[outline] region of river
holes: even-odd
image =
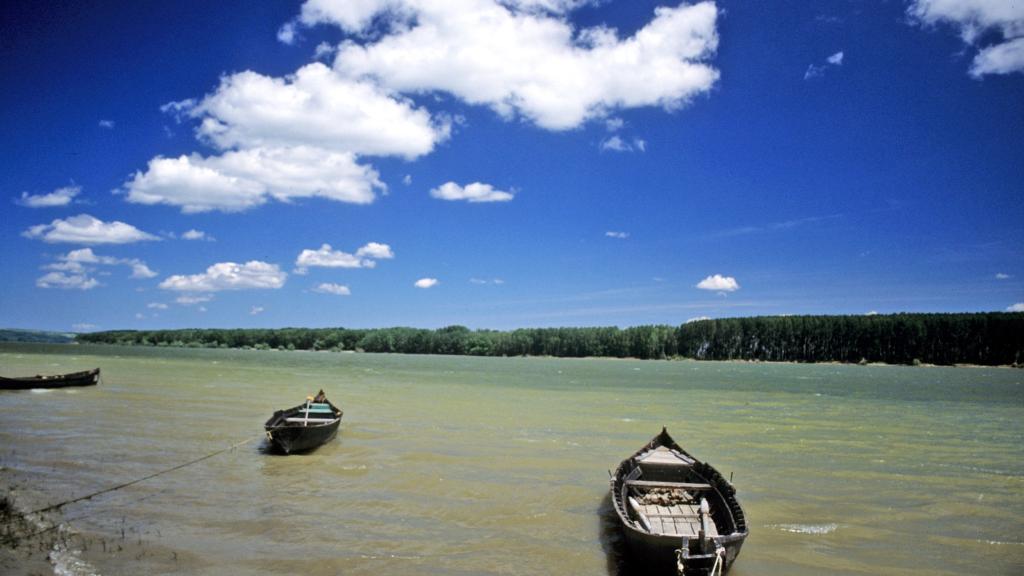
[[[118,575],[162,573],[263,575],[288,573],[366,575],[629,575],[607,499],[608,471],[666,426],[679,443],[732,478],[751,527],[732,576],[1002,574],[1024,574],[1024,371],[1005,368],[910,367],[588,359],[491,358],[60,345],[0,344],[0,376],[59,373],[101,366],[104,380],[95,388],[0,393],[0,478],[21,507],[30,510],[127,482],[248,440],[236,448],[187,467],[63,508],[56,518],[66,536],[62,550],[23,551],[26,563],[50,556],[56,573]],[[338,438],[309,455],[279,456],[267,452],[261,426],[274,410],[294,405],[322,388],[345,412]]]

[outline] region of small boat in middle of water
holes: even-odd
[[[328,401],[321,391],[316,398],[308,397],[305,403],[285,410],[278,410],[265,424],[266,435],[271,444],[286,454],[309,451],[336,437],[343,411]]]

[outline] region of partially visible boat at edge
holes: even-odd
[[[100,367],[90,370],[64,374],[50,375],[39,375],[27,377],[0,377],[0,390],[21,390],[55,388],[96,385],[100,380]]]
[[[647,444],[620,464],[611,477],[611,496],[614,507],[622,526],[631,561],[641,563],[653,573],[673,573],[682,576],[717,576],[726,572],[734,563],[749,532],[742,508],[736,498],[734,487],[713,466],[698,460],[681,448],[664,429]]]
[[[287,454],[310,451],[336,437],[343,411],[325,399],[321,402],[316,402],[310,397],[305,403],[285,410],[277,410],[265,424],[266,436],[273,446]]]

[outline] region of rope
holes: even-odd
[[[263,436],[262,435],[252,437],[234,444],[226,448],[221,449],[190,461],[143,477],[73,499],[68,500],[39,509],[32,512],[29,514],[37,514],[57,509],[67,505],[90,499],[97,496],[125,488],[167,473],[187,467],[236,448]]]

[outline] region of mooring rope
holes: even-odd
[[[200,462],[236,448],[263,436],[262,434],[236,443],[226,448],[221,449],[192,460],[158,472],[127,482],[82,496],[55,504],[34,511],[29,514],[37,514],[46,512],[60,508],[67,505],[90,499],[97,496],[125,488],[170,472],[184,468]]]

